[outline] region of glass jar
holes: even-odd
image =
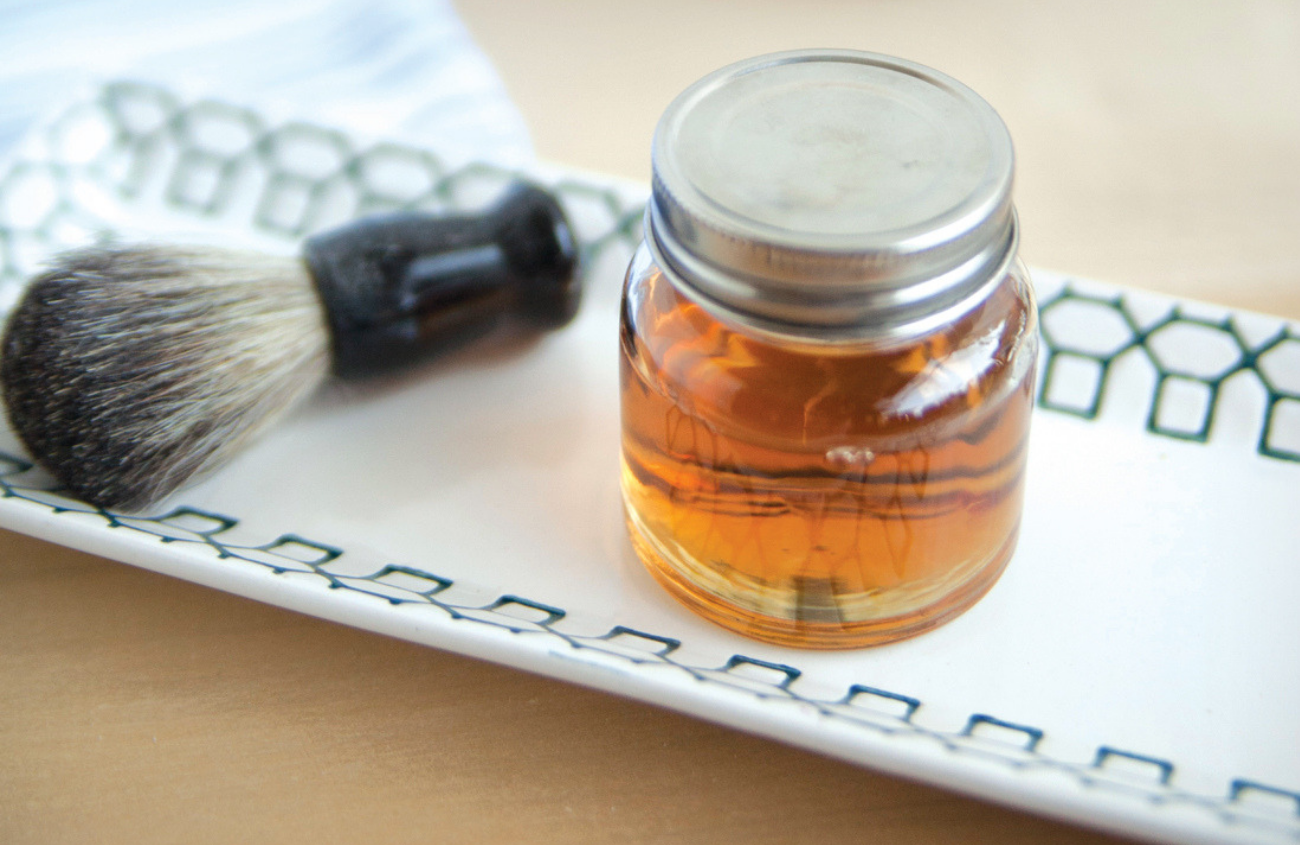
[[[667,108],[653,143],[653,186],[642,243],[627,274],[621,319],[622,486],[630,535],[640,560],[673,595],[712,621],[750,636],[787,645],[817,648],[857,647],[900,639],[939,625],[971,606],[995,583],[1013,552],[1019,527],[1037,345],[1036,309],[1027,273],[1017,258],[1017,223],[1011,199],[1013,155],[1009,133],[993,109],[969,88],[934,70],[900,59],[850,51],[799,51],[759,57],[717,71],[685,91]]]

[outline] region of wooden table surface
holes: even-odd
[[[853,767],[645,705],[309,618],[10,533],[0,536],[0,842],[793,842],[1102,842],[1105,836]],[[685,85],[721,64],[762,52],[807,46],[844,46],[903,55],[943,69],[982,92],[1003,114],[1017,143],[1023,253],[1031,264],[1300,319],[1300,6],[1290,0],[1219,3],[912,0],[908,2],[613,0],[460,0],[457,7],[504,77],[545,159],[645,179],[651,130],[662,108]]]

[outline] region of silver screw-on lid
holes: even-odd
[[[997,282],[1015,256],[1017,234],[1012,200],[1013,150],[1007,129],[991,106],[963,84],[922,65],[882,55],[851,51],[807,50],[761,56],[720,69],[684,91],[662,115],[653,143],[653,194],[647,213],[647,240],[658,262],[686,294],[722,315],[764,331],[817,341],[872,340],[915,336],[944,324],[977,304]]]

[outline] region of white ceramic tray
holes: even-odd
[[[621,273],[637,236],[644,188],[584,174],[537,172],[562,195],[586,240],[588,293],[578,320],[559,334],[472,349],[414,373],[348,392],[329,391],[224,470],[144,518],[118,516],[65,499],[22,459],[11,434],[0,443],[0,526],[288,608],[637,698],[872,767],[1090,825],[1175,842],[1300,842],[1300,330],[1280,322],[1037,273],[1046,345],[1021,547],[1002,581],[972,611],[933,633],[892,646],[845,653],[802,652],[749,641],[702,622],[670,599],[636,563],[624,536],[617,485],[616,318]],[[476,205],[512,175],[481,165],[447,174],[428,153],[298,124],[285,125],[229,104],[184,101],[151,86],[115,83],[42,130],[0,177],[0,293],[6,308],[41,257],[56,247],[115,233],[235,242],[287,253],[303,234],[369,209]]]

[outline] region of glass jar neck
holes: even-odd
[[[715,316],[746,331],[778,341],[830,346],[890,345],[920,338],[955,322],[984,302],[1003,280],[1017,258],[1019,229],[1014,207],[1006,215],[1006,225],[977,252],[949,269],[931,276],[892,278],[887,282],[877,282],[865,271],[857,277],[831,272],[829,279],[816,275],[786,280],[724,267],[702,258],[676,234],[684,227],[669,220],[662,203],[653,198],[646,209],[644,224],[646,247],[663,273],[682,294]],[[774,258],[783,250],[750,242],[748,250]],[[825,256],[828,265],[833,266],[836,255]],[[815,274],[816,266],[801,268]]]

